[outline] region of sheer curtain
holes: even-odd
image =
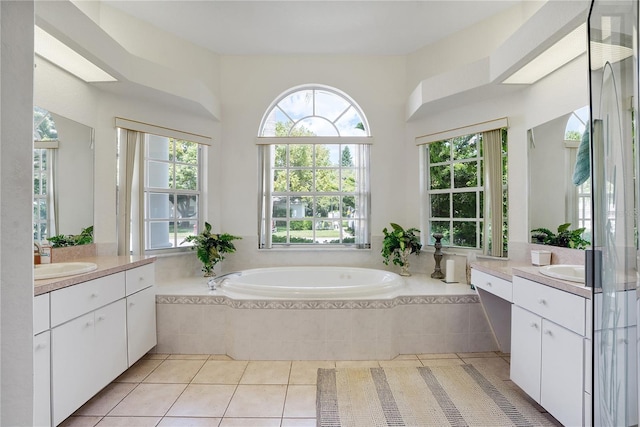
[[[118,255],[140,255],[144,253],[144,237],[140,230],[144,223],[144,164],[141,160],[144,154],[144,133],[126,129],[119,129],[119,193],[118,197],[120,208],[118,230]]]
[[[485,229],[490,231],[484,233],[484,247],[489,248],[488,241],[490,237],[490,255],[498,257],[503,256],[503,202],[502,153],[502,141],[500,128],[499,129],[483,132],[483,152],[485,165],[484,202],[484,207]]]

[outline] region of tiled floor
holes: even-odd
[[[63,423],[63,427],[76,426],[207,426],[226,427],[239,426],[258,427],[262,426],[295,427],[315,426],[316,377],[318,368],[369,366],[429,366],[472,363],[480,369],[485,369],[497,375],[505,381],[509,381],[509,355],[490,352],[488,353],[403,355],[391,361],[236,361],[225,356],[148,354],[87,403]]]

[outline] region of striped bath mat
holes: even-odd
[[[555,425],[529,403],[514,389],[500,379],[481,372],[472,365],[457,366],[390,368],[362,368],[318,369],[317,416],[317,425],[323,427],[430,426],[551,426]]]

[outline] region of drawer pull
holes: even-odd
[[[106,319],[106,316],[100,315],[102,316],[99,316],[97,320],[100,321],[102,321]]]
[[[87,321],[85,325],[87,327],[89,327],[93,325],[93,321]]]
[[[38,343],[35,347],[35,350],[41,350],[47,347],[47,344],[42,343]]]
[[[544,333],[549,336],[553,336],[553,334],[551,330],[545,330]]]
[[[538,324],[536,322],[532,322],[530,325],[530,327],[537,329],[538,329]]]
[[[144,281],[144,277],[142,276],[140,276],[139,279],[140,282],[143,282]]]
[[[129,302],[129,306],[131,307],[135,305],[135,302]]]
[[[486,282],[486,286],[491,287],[492,285],[492,283],[490,282]]]
[[[547,303],[545,299],[541,298],[539,300],[538,298],[538,303],[542,305],[547,305]]]
[[[92,293],[91,296],[91,298],[97,298],[98,296],[98,294],[96,293]]]

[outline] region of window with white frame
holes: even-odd
[[[442,234],[442,246],[478,249],[496,256],[503,256],[507,246],[507,150],[506,129],[497,129],[491,133],[485,132],[477,132],[431,142],[422,145],[423,152],[425,209],[429,244],[435,244],[434,233]]]
[[[34,241],[39,242],[45,241],[49,237],[55,234],[52,222],[54,211],[51,205],[51,200],[52,178],[50,164],[50,158],[53,150],[57,148],[58,138],[58,134],[55,122],[48,111],[42,108],[34,106],[34,128],[33,177],[34,183],[33,190],[34,194],[33,203],[33,231]]]
[[[573,182],[575,178],[571,177],[571,179],[567,179],[567,209],[569,213],[566,220],[577,226],[574,228],[585,228],[582,238],[591,242],[591,182],[588,176],[583,182],[576,186]],[[568,159],[569,167],[569,172],[573,174],[580,145],[583,140],[588,144],[588,127],[590,111],[589,106],[585,106],[572,112],[567,121],[565,131],[564,142],[565,146],[569,151]]]
[[[345,94],[333,88],[315,85],[294,88],[277,98],[266,112],[260,127],[258,141],[261,167],[260,228],[260,248],[291,246],[344,246],[358,248],[370,247],[369,216],[369,156],[371,140],[366,118],[356,103]]]
[[[203,162],[205,146],[199,141],[193,141],[190,137],[206,140],[208,138],[183,132],[173,131],[123,119],[118,119],[125,127],[119,126],[118,139],[118,219],[119,223],[118,254],[130,254],[161,253],[192,245],[183,241],[187,236],[197,234],[203,222],[202,211],[202,200]],[[159,135],[163,131],[167,131],[168,135]],[[154,133],[157,128],[160,132]]]

